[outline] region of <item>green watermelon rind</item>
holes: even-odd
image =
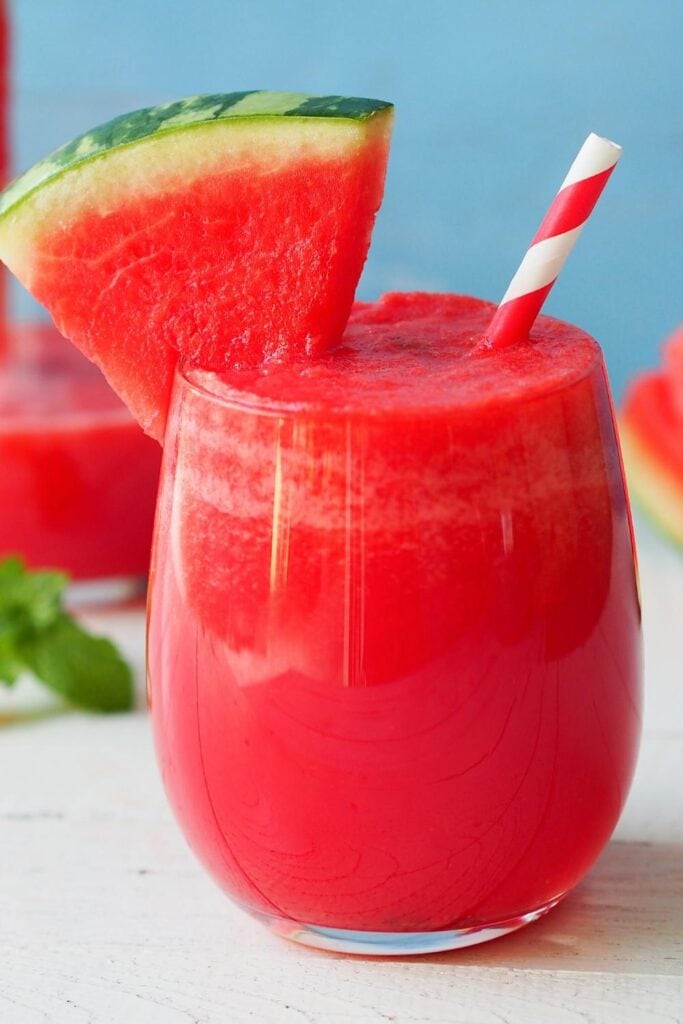
[[[355,97],[323,96],[262,90],[251,90],[222,94],[200,95],[161,105],[144,108],[119,116],[73,139],[36,164],[9,185],[0,195],[0,219],[14,210],[39,189],[77,167],[113,152],[132,146],[141,141],[203,126],[211,122],[235,120],[241,123],[285,118],[335,120],[362,123],[378,115],[391,114],[394,105],[385,101]]]

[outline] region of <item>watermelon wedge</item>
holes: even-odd
[[[51,314],[58,328],[95,362],[147,432],[162,441],[174,367],[180,357],[206,369],[259,365],[322,352],[339,340],[348,317],[382,195],[393,115],[391,104],[366,99],[256,91],[196,97],[124,115],[68,143],[11,184],[0,198],[0,258]]]
[[[619,418],[620,435],[626,470],[632,494],[650,518],[672,539],[683,547],[683,330],[679,330],[664,346],[664,365],[662,370],[647,372],[636,377],[630,385]]]

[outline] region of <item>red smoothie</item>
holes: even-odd
[[[357,304],[340,347],[313,362],[218,375],[193,371],[177,379],[166,442],[149,615],[149,687],[158,754],[170,800],[191,845],[222,887],[245,907],[309,943],[366,949],[356,933],[447,933],[443,947],[514,928],[551,906],[580,880],[605,845],[620,814],[634,768],[640,723],[640,619],[629,516],[604,365],[598,345],[578,328],[541,316],[528,343],[490,352],[482,339],[494,307],[469,297],[389,294],[377,304]]]
[[[0,510],[0,555],[16,551],[32,566],[53,566],[65,569],[77,580],[110,577],[135,577],[147,574],[160,454],[159,444],[145,436],[96,368],[50,326],[37,324],[9,327],[10,350],[0,365],[0,471],[3,501]]]

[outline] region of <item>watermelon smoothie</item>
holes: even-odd
[[[356,304],[340,346],[314,361],[224,373],[178,372],[169,420],[158,509],[149,616],[149,689],[157,747],[168,795],[191,846],[226,892],[277,930],[313,945],[348,951],[399,953],[451,948],[495,937],[538,917],[576,885],[604,847],[620,814],[633,772],[640,726],[640,617],[629,515],[605,369],[598,345],[578,328],[541,316],[527,344],[491,352],[482,340],[494,306],[469,297],[414,294],[386,296],[377,304]]]
[[[96,369],[48,324],[27,324],[8,327],[10,350],[0,365],[0,467],[3,483],[3,504],[0,513],[0,553],[19,552],[32,566],[57,566],[67,570],[75,580],[125,579],[147,576],[160,453],[157,443],[145,436]],[[118,586],[108,594],[129,593]]]

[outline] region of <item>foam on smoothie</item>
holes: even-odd
[[[406,413],[413,415],[425,408],[432,415],[440,409],[452,415],[457,409],[531,399],[585,377],[600,359],[600,349],[596,341],[577,327],[549,317],[540,316],[528,341],[501,350],[488,348],[484,336],[496,306],[491,303],[467,296],[425,293],[388,293],[375,303],[356,303],[340,344],[318,359],[289,363],[268,363],[259,369],[214,373],[192,370],[188,376],[193,384],[222,400],[256,405],[265,412],[305,408],[310,415]]]
[[[235,531],[238,519],[260,519],[269,530],[274,515],[294,528],[300,525],[327,531],[357,529],[405,535],[399,543],[436,544],[444,525],[450,533],[456,524],[480,524],[482,517],[498,517],[502,506],[517,514],[535,500],[543,500],[551,513],[555,497],[564,502],[569,491],[604,479],[603,457],[592,392],[601,360],[599,345],[583,332],[559,321],[542,318],[530,344],[491,353],[482,341],[492,305],[472,298],[447,295],[387,295],[376,304],[358,304],[338,350],[315,361],[221,374],[190,371],[173,414],[179,420],[179,485],[196,519],[205,507],[216,531],[225,515]]]

